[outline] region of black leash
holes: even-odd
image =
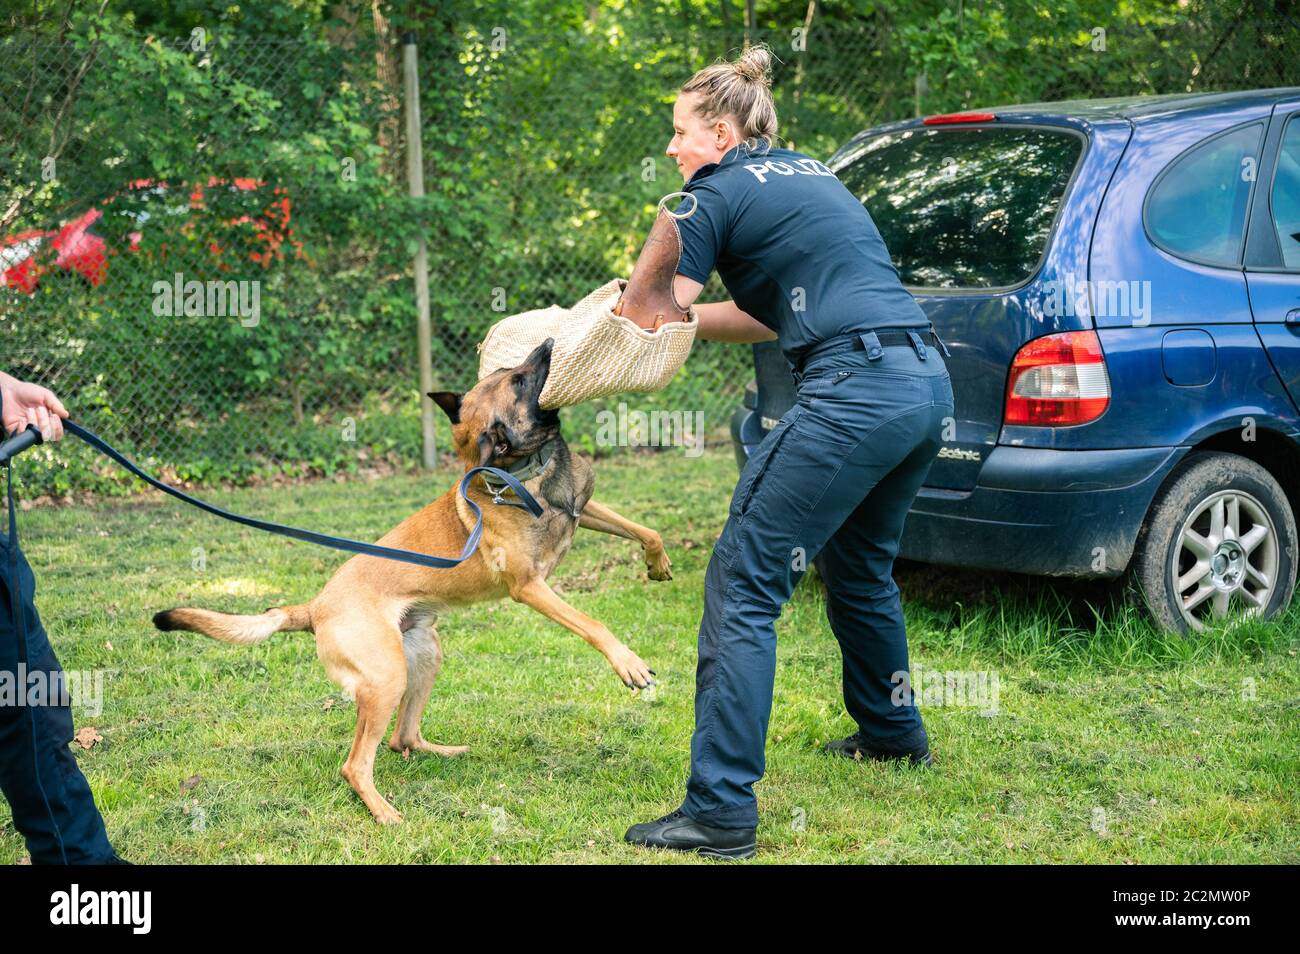
[[[476,552],[481,537],[483,521],[481,508],[468,495],[467,488],[471,479],[480,472],[489,473],[512,489],[524,506],[536,517],[542,516],[543,508],[525,487],[507,471],[491,466],[476,466],[465,473],[459,483],[459,492],[475,515],[475,524],[459,558],[441,557],[338,537],[257,519],[227,511],[157,480],[93,432],[69,419],[62,422],[66,431],[107,456],[149,485],[199,509],[226,520],[267,532],[339,550],[434,568],[453,568],[466,560]],[[0,445],[0,464],[7,466],[14,455],[42,441],[39,431],[30,425],[26,429]],[[12,494],[12,474],[10,474],[10,516],[11,534],[16,532]],[[494,502],[505,502],[498,494]]]

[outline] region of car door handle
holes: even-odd
[[[1287,312],[1284,320],[1286,324],[1291,326],[1300,325],[1300,308],[1295,308]]]

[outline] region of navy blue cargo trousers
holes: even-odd
[[[698,637],[694,735],[691,742],[691,771],[682,810],[697,821],[720,828],[755,828],[759,817],[752,785],[764,775],[766,734],[772,705],[776,656],[775,620],[812,560],[827,587],[827,617],[843,653],[843,696],[848,713],[866,736],[913,749],[927,744],[919,710],[892,702],[896,674],[909,672],[905,624],[892,569],[907,512],[941,446],[944,427],[954,414],[952,385],[941,352],[914,336],[912,345],[881,346],[876,334],[835,339],[814,351],[797,374],[797,400],[751,456],[734,491],[727,520],[706,569],[704,609]]]
[[[90,788],[69,746],[73,738],[73,720],[63,673],[34,606],[35,583],[33,573],[18,544],[12,519],[10,535],[0,534],[0,678],[7,683],[0,698],[0,787],[12,810],[14,828],[24,836],[33,864],[95,864],[118,863]],[[27,692],[35,673],[45,689],[36,695]]]

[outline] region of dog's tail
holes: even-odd
[[[275,633],[285,631],[313,631],[309,603],[293,606],[272,608],[259,615],[233,615],[197,608],[177,608],[157,613],[153,618],[154,625],[161,631],[183,630],[201,633],[222,641],[238,644],[254,644],[265,640]]]

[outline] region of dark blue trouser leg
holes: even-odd
[[[942,359],[933,350],[923,362],[911,348],[889,348],[881,360],[869,361],[863,351],[832,355],[805,370],[797,404],[781,420],[747,464],[733,496],[727,521],[706,570],[704,614],[700,625],[692,764],[683,811],[703,823],[726,828],[755,827],[758,809],[752,787],[765,771],[764,746],[772,700],[776,645],[774,622],[807,566],[862,505],[861,520],[879,519],[896,534],[939,445],[944,419],[952,414],[952,391]],[[854,678],[889,679],[900,659],[906,669],[905,633],[896,594],[891,602],[862,582],[881,573],[879,558],[871,567],[847,575],[845,589],[836,593],[847,638],[858,656],[850,670]],[[858,636],[850,619],[869,620],[873,612],[894,617],[886,627]],[[897,538],[877,542],[896,553]],[[878,695],[869,687],[860,698],[873,701]],[[867,499],[878,486],[882,490],[867,506]]]
[[[914,706],[894,704],[901,679],[908,679],[909,663],[905,626],[899,593],[892,572],[907,511],[932,464],[938,443],[925,441],[875,486],[823,548],[815,562],[827,590],[827,618],[840,646],[843,659],[843,695],[846,709],[864,735],[874,739],[897,740],[910,749],[925,749],[925,734],[919,711]]]
[[[73,720],[65,692],[36,705],[0,704],[0,788],[12,810],[15,829],[25,837],[33,864],[98,864],[115,858],[89,786],[69,746],[73,737]],[[24,692],[26,680],[18,681],[19,649],[14,617],[15,602],[23,617],[26,639],[26,672],[41,672],[49,687],[63,686],[63,673],[40,621],[33,602],[35,587],[32,571],[20,549],[0,533],[0,678],[10,679],[18,692]]]

